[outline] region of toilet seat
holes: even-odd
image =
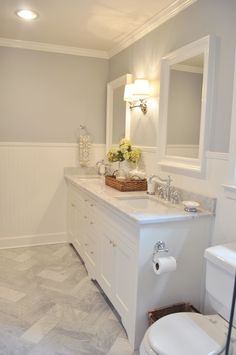
[[[146,333],[141,349],[143,354],[174,355],[218,355],[223,349],[225,344],[227,332],[227,322],[218,315],[210,316],[204,316],[200,314],[183,312],[184,313],[176,313],[163,317],[151,326]]]

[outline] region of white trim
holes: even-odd
[[[20,236],[1,238],[0,241],[0,249],[13,248],[20,247],[24,247],[40,245],[54,244],[61,243],[66,243],[70,242],[68,240],[67,233],[63,232],[64,233],[58,233],[40,234],[32,235]]]
[[[215,56],[216,38],[209,35],[186,45],[170,53],[166,56],[162,58],[161,63],[160,90],[159,117],[159,134],[158,141],[160,145],[160,161],[157,163],[161,166],[170,167],[180,169],[183,173],[185,169],[188,174],[191,169],[197,177],[202,177],[205,175],[206,167],[206,153],[209,143],[209,138],[212,116],[212,112],[214,88]],[[168,103],[170,72],[172,66],[178,63],[200,54],[204,54],[204,69],[202,89],[201,122],[200,128],[199,149],[198,159],[185,158],[174,156],[166,155],[167,137]]]
[[[0,47],[2,46],[3,47],[18,48],[30,50],[48,52],[53,53],[57,53],[69,55],[81,56],[99,58],[105,59],[109,59],[106,51],[92,49],[73,47],[59,45],[53,44],[42,43],[40,42],[26,41],[13,39],[4,38],[0,38]]]
[[[108,51],[109,58],[110,58],[117,54],[137,41],[170,19],[175,16],[180,12],[197,1],[198,0],[176,0],[176,1],[164,9],[154,16],[143,25],[136,30],[128,34],[129,35],[125,34],[117,39],[118,44]]]
[[[203,74],[203,68],[195,66],[186,65],[182,64],[177,64],[173,65],[171,69],[174,70],[178,71],[191,72],[189,73]]]
[[[207,151],[206,153],[206,157],[207,159],[222,160],[227,160],[225,161],[229,160],[229,153],[215,152],[211,151]]]
[[[40,142],[0,142],[0,148],[3,147],[40,147],[45,148],[49,147],[56,148],[77,148],[79,144],[75,143],[58,143]],[[102,148],[106,145],[104,144],[93,144],[92,142],[92,147],[97,148]]]

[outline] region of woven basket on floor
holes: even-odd
[[[122,192],[133,191],[146,191],[147,189],[147,181],[146,179],[142,180],[132,180],[128,179],[121,181],[117,180],[115,177],[107,176],[105,178],[105,184]]]
[[[151,325],[159,319],[167,315],[175,313],[184,312],[191,312],[198,313],[200,312],[189,303],[178,303],[170,306],[160,308],[156,310],[148,312],[149,324],[150,325]]]

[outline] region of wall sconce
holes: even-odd
[[[134,109],[132,108],[140,107],[143,114],[147,114],[147,104],[146,99],[151,96],[151,91],[149,81],[144,79],[137,79],[133,82],[135,83],[127,84],[126,83],[124,94],[124,101],[130,102],[129,103],[130,110]]]

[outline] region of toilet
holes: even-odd
[[[222,354],[226,343],[231,306],[234,282],[234,278],[236,270],[236,243],[232,243],[208,248],[205,252],[206,264],[206,297],[207,301],[216,314],[212,315],[204,315],[187,312],[170,314],[158,320],[147,330],[140,346],[140,355],[213,355]],[[232,336],[236,339],[236,330],[233,328]],[[236,354],[236,350],[231,350],[231,354]],[[234,327],[236,323],[234,318]]]

